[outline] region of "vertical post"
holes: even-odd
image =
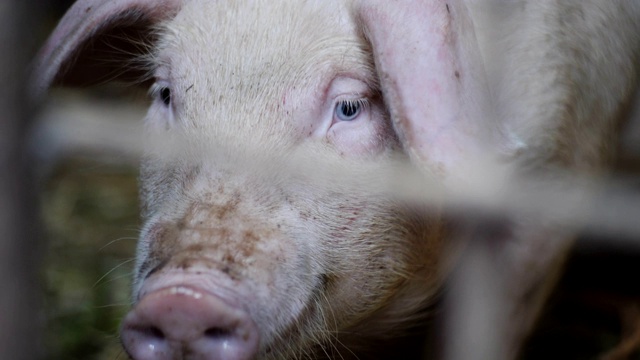
[[[28,101],[25,95],[25,82],[30,53],[33,48],[34,30],[38,17],[39,6],[28,7],[27,2],[20,0],[1,0],[0,6],[0,272],[0,359],[29,360],[42,357],[41,334],[41,319],[39,283],[39,245],[36,234],[38,229],[32,173],[28,160],[26,149],[26,140],[28,112]]]

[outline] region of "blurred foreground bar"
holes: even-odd
[[[0,5],[0,78],[3,82],[0,91],[0,287],[0,359],[24,360],[42,358],[40,311],[40,290],[38,284],[40,246],[36,233],[38,228],[36,220],[35,194],[28,157],[25,150],[28,112],[28,106],[24,91],[26,68],[35,38],[36,21],[40,19],[38,6],[28,6],[26,1],[16,0],[1,0]]]

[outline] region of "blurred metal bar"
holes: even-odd
[[[19,0],[1,0],[0,5],[0,79],[2,83],[0,90],[0,287],[0,359],[18,360],[42,358],[40,299],[39,283],[39,249],[36,220],[35,193],[28,158],[25,151],[28,110],[27,101],[23,91],[29,52],[33,49],[34,31],[39,11],[39,6],[27,9],[27,2]]]
[[[445,298],[445,360],[464,360],[468,359],[487,360],[504,360],[508,359],[506,352],[507,342],[502,336],[506,328],[506,320],[503,308],[508,304],[505,294],[504,284],[495,263],[495,255],[490,253],[490,248],[486,243],[488,239],[479,238],[472,241],[461,257],[459,265],[453,274],[448,286],[449,288]]]
[[[551,175],[525,178],[512,176],[490,163],[483,164],[468,182],[457,187],[451,186],[446,194],[435,179],[427,179],[412,165],[402,161],[391,172],[380,172],[379,177],[387,180],[387,187],[381,188],[373,185],[365,189],[373,194],[383,192],[405,200],[442,204],[445,209],[453,213],[467,213],[472,216],[482,213],[528,216],[534,215],[544,222],[551,222],[570,228],[608,237],[614,242],[631,247],[640,247],[640,227],[637,211],[640,207],[640,195],[636,190],[636,181],[624,181],[616,178],[557,171]],[[89,154],[94,158],[110,158],[136,166],[144,152],[142,119],[147,108],[139,104],[100,102],[89,97],[73,96],[58,93],[39,116],[33,130],[32,148],[40,170],[44,170],[70,154]],[[341,183],[357,181],[330,163],[309,165],[304,153],[292,151],[290,158],[286,159],[286,169],[295,173],[316,174],[315,178],[339,179]],[[194,140],[173,132],[144,140],[144,145],[152,147],[155,156],[166,156],[170,159],[191,146]],[[243,152],[256,157],[264,157],[264,165],[281,160],[265,155],[260,143],[249,149],[250,144],[216,144],[198,149],[204,156],[214,160],[222,148],[235,153],[241,146]],[[638,160],[640,156],[630,152],[627,158]],[[245,166],[260,166],[248,162]]]

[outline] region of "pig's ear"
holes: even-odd
[[[172,18],[179,10],[183,0],[79,0],[69,10],[63,18],[38,55],[33,69],[32,92],[35,97],[42,95],[49,87],[56,84],[73,85],[89,85],[114,79],[135,80],[145,71],[139,67],[133,66],[131,60],[145,51],[146,47],[153,42],[153,27],[159,22]]]
[[[424,169],[437,172],[439,176],[463,181],[469,171],[481,160],[492,159],[499,145],[497,127],[490,102],[484,67],[471,18],[462,0],[428,0],[406,1],[372,0],[356,0],[355,12],[365,36],[371,45],[385,100],[390,110],[396,131],[413,160]]]

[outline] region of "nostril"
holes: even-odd
[[[159,328],[155,326],[151,325],[152,326],[134,326],[130,327],[130,330],[140,335],[147,339],[152,340],[163,341],[166,337],[164,332]]]
[[[233,335],[233,331],[232,330],[218,327],[214,327],[207,329],[204,333],[205,336],[209,338],[220,338],[229,337]]]
[[[154,338],[158,340],[163,340],[165,339],[165,335],[162,330],[154,326],[151,326],[145,331],[149,337]]]
[[[166,360],[173,359],[170,342],[165,333],[159,327],[152,325],[133,325],[124,327],[122,339],[123,343],[136,344],[128,350],[127,350],[131,359],[140,360]]]

